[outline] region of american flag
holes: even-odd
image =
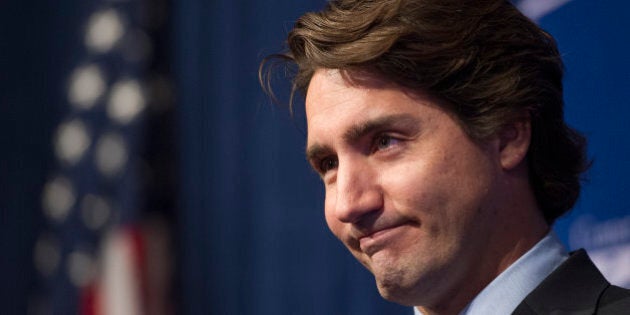
[[[164,50],[167,4],[163,1],[91,1],[82,16],[83,22],[75,37],[82,48],[72,69],[68,69],[67,77],[57,84],[64,90],[66,108],[52,138],[56,162],[42,191],[42,212],[46,222],[34,247],[34,263],[39,275],[39,284],[32,294],[29,310],[31,314],[172,314],[170,294],[170,273],[173,267],[170,245],[171,221],[174,207],[172,133],[172,92]]]

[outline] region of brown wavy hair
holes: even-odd
[[[298,68],[292,79],[291,106],[296,92],[305,94],[314,72],[321,68],[339,69],[347,73],[366,71],[404,87],[423,91],[443,100],[442,105],[455,114],[465,131],[472,139],[483,141],[511,122],[528,117],[531,121],[532,138],[527,157],[531,184],[538,203],[548,223],[552,224],[557,218],[573,207],[579,195],[581,184],[581,174],[590,166],[585,154],[586,142],[584,137],[566,125],[563,118],[563,64],[553,37],[519,12],[509,1],[499,0],[332,0],[323,11],[307,13],[298,19],[287,39],[288,52],[270,56],[262,62],[259,74],[264,88],[272,95],[269,77],[274,67],[267,67],[269,60],[282,60]]]

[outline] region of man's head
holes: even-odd
[[[421,92],[400,87],[372,74],[345,74],[338,70],[320,69],[313,75],[306,98],[306,111],[308,128],[307,157],[312,166],[321,176],[325,186],[325,217],[331,230],[360,262],[374,274],[379,292],[387,299],[401,304],[421,306],[446,313],[458,311],[528,246],[532,245],[547,232],[547,225],[537,207],[527,179],[527,169],[524,162],[530,138],[530,127],[526,121],[515,123],[504,129],[500,135],[490,136],[482,142],[471,140],[453,115],[442,109],[443,101]]]
[[[370,1],[342,0],[330,2],[323,12],[305,14],[296,23],[288,38],[289,52],[282,56],[298,65],[293,90],[305,93],[308,130],[307,154],[310,162],[323,178],[326,188],[326,218],[331,230],[374,275],[382,296],[403,304],[443,307],[444,298],[450,295],[454,301],[467,302],[493,278],[544,235],[549,224],[572,207],[579,194],[581,173],[585,170],[584,139],[563,123],[562,64],[553,38],[520,14],[507,0],[390,0]]]

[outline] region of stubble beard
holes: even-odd
[[[372,256],[371,266],[371,270],[374,276],[379,293],[385,299],[403,305],[414,306],[422,292],[419,292],[422,286],[421,273],[418,269],[424,267],[417,264],[421,263],[410,257],[379,257],[380,252]]]
[[[379,293],[385,299],[398,304],[410,306],[429,305],[440,301],[440,293],[448,286],[450,265],[447,258],[435,253],[438,255],[421,255],[418,251],[410,250],[394,256],[380,255],[386,253],[379,252],[371,257],[369,269],[374,276]]]

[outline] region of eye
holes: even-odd
[[[400,141],[388,135],[381,135],[375,139],[374,149],[375,151],[380,150],[384,150],[398,143]]]
[[[338,162],[337,158],[333,157],[326,157],[320,161],[319,166],[320,172],[323,174],[329,171],[334,169],[338,167]]]

